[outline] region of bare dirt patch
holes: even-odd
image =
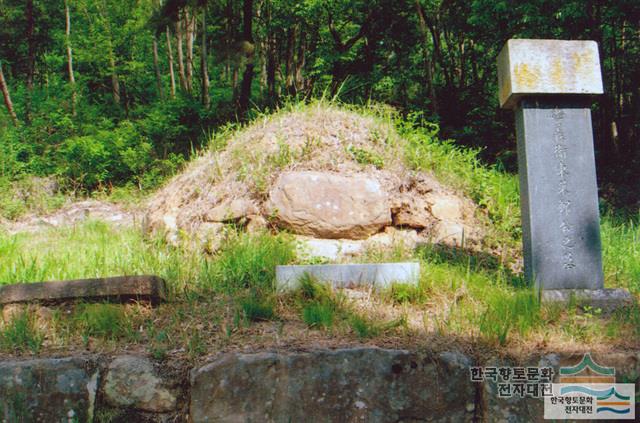
[[[0,227],[10,234],[25,232],[33,233],[49,228],[55,228],[75,225],[90,220],[100,220],[111,224],[117,227],[128,226],[132,226],[141,219],[136,211],[127,210],[117,205],[106,202],[94,200],[84,200],[66,205],[54,212],[46,215],[41,215],[31,214],[14,221],[4,220],[0,220]]]

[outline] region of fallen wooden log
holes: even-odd
[[[0,286],[0,304],[32,302],[53,303],[74,300],[100,300],[124,302],[133,300],[146,301],[156,304],[167,299],[165,282],[162,278],[152,275],[143,275],[141,276],[126,276],[102,278],[58,281],[15,284]]]

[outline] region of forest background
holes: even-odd
[[[599,44],[606,95],[594,99],[593,113],[599,184],[604,204],[636,214],[640,205],[640,27],[640,3],[636,0],[374,0],[370,1],[322,0],[196,0],[0,0],[0,81],[5,107],[0,110],[0,215],[12,219],[27,211],[24,200],[15,198],[16,187],[23,189],[36,177],[54,178],[57,191],[79,196],[97,193],[133,195],[153,190],[210,140],[215,132],[291,101],[304,101],[320,97],[356,104],[383,103],[391,106],[416,125],[440,125],[441,135],[463,148],[481,149],[481,159],[507,172],[517,172],[512,111],[499,110],[497,98],[496,56],[508,38],[591,39]]]

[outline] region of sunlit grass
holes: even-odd
[[[203,350],[207,333],[180,331],[182,321],[193,322],[195,326],[212,325],[212,316],[232,315],[251,324],[274,323],[296,318],[308,330],[330,334],[348,333],[360,339],[384,336],[397,330],[406,331],[407,321],[397,315],[386,320],[354,304],[339,293],[309,280],[290,298],[277,298],[273,289],[276,265],[296,262],[293,243],[288,235],[230,233],[220,250],[212,256],[189,249],[190,242],[186,239],[183,246],[170,246],[160,239],[146,239],[138,229],[114,228],[102,222],[88,222],[73,227],[12,235],[0,234],[0,284],[154,273],[167,281],[175,314],[170,327],[159,327],[149,324],[147,329],[153,354],[164,355],[172,342],[189,334],[185,348],[194,355]],[[510,267],[520,249],[520,221],[517,176],[482,164],[474,151],[461,149],[438,139],[436,129],[401,120],[390,108],[353,108],[356,112],[369,115],[395,128],[406,141],[405,161],[410,168],[432,172],[442,181],[462,191],[475,200],[492,225],[486,244],[495,251],[509,251],[509,258],[445,247],[423,247],[415,252],[398,248],[389,252],[371,251],[361,260],[376,261],[418,260],[421,264],[422,273],[418,287],[395,286],[373,297],[381,308],[400,309],[405,313],[424,314],[422,332],[449,338],[477,340],[496,346],[530,342],[621,342],[637,337],[640,326],[640,312],[637,306],[610,317],[602,317],[597,310],[580,311],[573,305],[563,309],[539,304],[536,293]],[[640,292],[640,227],[638,219],[603,213],[601,226],[606,287],[626,287],[634,293]],[[79,306],[68,326],[85,337],[115,338],[134,343],[132,319],[117,312],[117,306]],[[231,337],[239,323],[224,322],[226,337]],[[224,145],[232,129],[226,134],[212,136],[212,143]],[[17,331],[7,333],[8,340],[26,332],[19,326]],[[300,111],[315,106],[295,104],[286,107]],[[6,341],[5,350],[15,349],[13,341]],[[209,301],[215,294],[219,296],[219,302]],[[205,309],[201,315],[191,311]]]

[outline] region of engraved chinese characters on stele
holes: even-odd
[[[554,131],[553,135],[554,145],[554,155],[556,162],[556,175],[558,179],[557,193],[558,195],[558,212],[560,215],[560,222],[559,229],[562,235],[562,265],[564,269],[570,270],[576,267],[573,250],[575,245],[573,226],[570,222],[571,210],[573,203],[571,193],[568,188],[570,174],[567,166],[568,148],[565,135],[563,131],[562,122],[565,116],[565,112],[557,108],[552,111],[552,116],[554,123]]]
[[[574,288],[595,289],[602,288],[603,282],[601,263],[598,204],[590,109],[584,100],[572,97],[564,98],[533,97],[521,100],[516,112],[519,169],[522,205],[524,257],[526,277],[542,289],[570,289]]]

